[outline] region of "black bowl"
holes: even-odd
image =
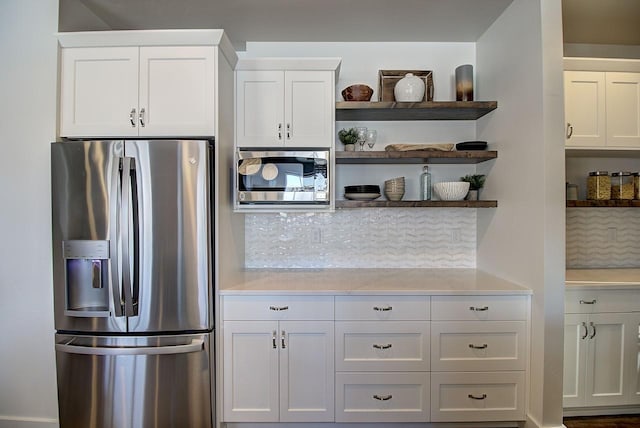
[[[378,185],[352,185],[348,186],[345,186],[345,193],[380,193],[380,186]]]

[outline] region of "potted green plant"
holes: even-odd
[[[466,175],[459,179],[464,182],[469,182],[470,186],[469,187],[469,191],[466,198],[468,200],[479,200],[479,195],[480,189],[482,189],[486,180],[486,176],[482,174],[474,174],[470,175]]]
[[[339,131],[338,136],[339,140],[345,145],[345,151],[355,151],[355,145],[358,140],[358,134],[356,128],[343,129],[344,128]]]

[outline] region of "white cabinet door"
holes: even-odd
[[[280,422],[332,422],[334,418],[334,332],[332,321],[281,321],[279,325],[280,359]]]
[[[607,146],[630,147],[640,147],[640,73],[622,73],[606,72],[606,126]]]
[[[331,147],[333,140],[333,120],[335,108],[333,101],[333,73],[328,71],[285,71],[285,92],[285,145],[292,147]]]
[[[224,421],[229,422],[277,422],[279,417],[278,364],[278,321],[225,321],[223,326],[224,350],[223,363]]]
[[[565,119],[566,123],[565,146],[604,146],[606,135],[605,127],[606,123],[605,82],[605,72],[564,71]]]
[[[588,330],[587,319],[585,315],[577,314],[565,314],[564,342],[563,395],[563,407],[575,407],[584,405],[584,390],[586,359],[586,347],[588,343]]]
[[[211,46],[182,46],[178,47],[140,47],[139,122],[139,136],[215,136],[214,124],[215,92],[215,48]]]
[[[284,143],[284,73],[280,71],[250,71],[236,71],[236,134],[238,147],[281,147]]]
[[[138,47],[101,47],[99,48],[66,48],[61,50],[61,84],[60,135],[66,137],[83,137],[87,136],[106,137],[117,137],[136,136],[138,132],[137,121],[138,107]]]
[[[586,405],[595,406],[619,405],[630,404],[636,399],[638,362],[638,326],[640,322],[640,314],[634,313],[612,313],[608,314],[591,314],[589,320],[589,344],[587,356],[586,377]]]
[[[238,147],[331,147],[333,140],[333,120],[335,108],[333,101],[334,92],[332,72],[326,71],[287,71],[241,70],[236,73],[236,139]]]

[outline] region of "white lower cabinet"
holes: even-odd
[[[338,405],[336,411],[336,422],[429,422],[430,384],[430,376],[428,372],[405,373],[387,372],[364,373],[360,372],[337,372],[336,377],[336,401]]]
[[[223,321],[223,380],[224,422],[333,422],[334,415],[334,322],[321,320],[287,320]],[[313,303],[295,300],[284,302],[276,297],[272,303],[259,297],[254,300],[247,298],[248,306],[255,304],[255,300],[266,304],[266,310],[287,318],[288,311],[304,313],[302,306],[308,306],[309,313],[313,314]],[[235,303],[223,308],[228,318],[237,318],[237,310],[245,311]],[[333,319],[332,304],[331,313],[321,315]]]
[[[565,408],[582,408],[604,406],[640,405],[639,383],[640,379],[640,370],[638,329],[640,324],[640,312],[615,312],[615,305],[606,304],[615,298],[616,291],[582,295],[573,291],[567,293],[566,307],[570,310],[583,313],[565,313],[564,373],[563,404]],[[620,299],[620,309],[628,310],[630,304],[640,305],[636,297],[627,294],[626,299]]]
[[[512,422],[525,420],[525,378],[528,350],[529,296],[383,296],[335,296],[302,294],[287,296],[223,296],[223,422],[328,422],[345,423]]]
[[[431,422],[460,422],[501,421],[524,420],[525,371],[515,372],[431,372]]]

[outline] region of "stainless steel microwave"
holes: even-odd
[[[324,207],[330,205],[330,166],[328,150],[290,150],[267,151],[239,150],[236,154],[235,172],[236,190],[236,202],[239,207],[256,207],[268,205],[286,205],[293,206],[309,205]]]

